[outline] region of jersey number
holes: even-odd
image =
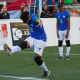
[[[62,18],[61,21],[60,19],[61,23],[63,23]]]
[[[33,32],[33,29],[30,27],[31,32]]]

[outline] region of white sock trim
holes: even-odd
[[[59,48],[59,55],[63,57],[63,46],[62,46],[60,47]]]
[[[70,51],[70,47],[66,47],[66,56],[69,56]]]
[[[47,71],[48,71],[48,70],[44,62],[44,60],[41,66],[39,66],[43,69],[41,70]]]

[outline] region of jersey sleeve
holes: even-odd
[[[34,20],[37,24],[37,20],[40,19],[36,16],[35,15]]]
[[[66,14],[67,15],[67,19],[70,19],[70,15],[68,11]]]
[[[56,15],[56,20],[58,20],[58,12]]]

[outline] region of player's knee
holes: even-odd
[[[69,47],[70,47],[70,40],[66,40],[66,46]]]
[[[41,57],[35,56],[34,55],[34,59],[36,63],[40,66],[42,65],[43,61],[42,62]]]
[[[23,42],[22,43],[18,45],[22,50],[26,48],[27,48],[27,43],[25,41]]]
[[[58,40],[58,46],[61,47],[62,45],[62,43],[63,41]]]

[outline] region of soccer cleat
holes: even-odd
[[[66,56],[66,60],[70,60],[69,56]]]
[[[64,59],[62,58],[64,57],[60,56],[57,58],[55,59],[57,60]]]
[[[11,50],[5,42],[4,46],[4,50],[5,50],[7,55],[10,56],[11,54]]]
[[[48,71],[44,71],[44,73],[42,77],[48,77],[50,73],[49,69]]]

